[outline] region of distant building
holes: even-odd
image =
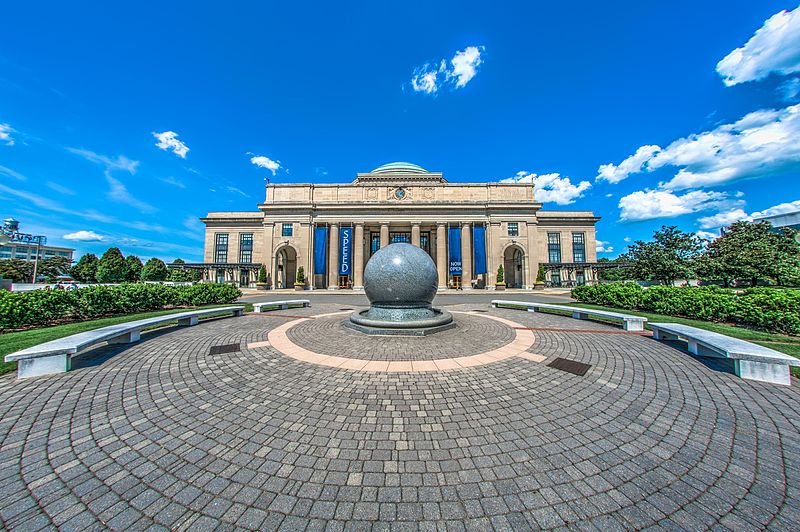
[[[4,260],[9,259],[19,259],[33,262],[36,258],[37,248],[38,246],[39,260],[49,259],[55,257],[63,257],[72,262],[75,249],[65,247],[42,245],[37,244],[38,235],[32,235],[19,232],[19,222],[13,218],[8,218],[3,221],[2,232],[11,238],[10,242],[4,245],[0,246],[0,259]]]
[[[753,222],[763,221],[767,221],[771,223],[774,229],[787,228],[798,230],[800,230],[800,211],[793,212],[770,216],[755,218]]]
[[[297,270],[302,266],[312,289],[363,289],[363,273],[366,262],[377,250],[395,242],[409,243],[425,250],[437,265],[439,289],[471,287],[494,289],[498,268],[503,265],[505,282],[509,288],[534,288],[540,264],[545,271],[545,283],[553,286],[589,284],[597,279],[595,224],[599,219],[591,211],[547,211],[534,198],[534,187],[529,183],[448,183],[441,174],[409,163],[392,163],[358,175],[352,183],[326,184],[295,183],[267,185],[265,201],[254,212],[212,212],[200,220],[206,224],[204,262],[183,267],[201,269],[205,281],[232,282],[246,287],[255,282],[259,268],[264,265],[273,288],[292,288]]]

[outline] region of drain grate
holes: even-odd
[[[591,367],[591,365],[582,363],[576,361],[563,358],[557,358],[547,366],[580,376],[584,376]]]
[[[350,308],[341,308],[338,310],[343,311],[351,311],[355,309]]]
[[[479,312],[484,313],[488,312],[487,310],[483,309],[473,309],[472,312]]]
[[[240,351],[240,343],[236,343],[234,344],[230,344],[214,346],[210,347],[209,355],[215,355],[227,353],[231,353]]]

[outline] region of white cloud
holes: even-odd
[[[449,62],[443,59],[435,63],[428,63],[415,69],[411,80],[411,84],[414,91],[429,94],[434,94],[442,87],[448,87],[452,89],[464,88],[476,75],[479,67],[483,62],[481,54],[486,48],[482,46],[469,46],[463,50],[457,51]]]
[[[655,150],[643,161],[643,154],[651,151],[652,146],[643,146],[633,155],[618,165],[601,165],[597,178],[617,182],[626,178],[631,174],[671,166],[680,169],[668,182],[658,184],[660,189],[670,191],[707,186],[720,185],[738,180],[758,178],[785,172],[800,170],[800,104],[777,110],[761,110],[750,113],[734,123],[721,125],[713,130],[678,139],[662,150]]]
[[[506,183],[522,182],[534,184],[534,198],[542,203],[551,202],[561,205],[565,205],[573,203],[578,198],[582,197],[584,191],[590,188],[591,184],[587,181],[582,181],[577,184],[573,184],[569,177],[561,177],[559,173],[542,174],[528,173],[524,171],[520,171],[513,177],[501,180],[501,182]]]
[[[696,231],[696,236],[702,240],[708,241],[712,241],[718,238],[719,238],[720,235],[716,233],[705,231]]]
[[[768,208],[762,211],[752,213],[751,218],[758,218],[800,211],[800,200],[796,200],[791,202],[779,204]]]
[[[230,186],[226,186],[226,189],[228,192],[235,193],[239,194],[245,197],[250,197],[250,196],[240,189],[236,187]]]
[[[71,148],[67,148],[70,152],[80,156],[90,161],[105,166],[104,176],[109,186],[107,197],[117,202],[129,205],[146,213],[151,213],[157,211],[155,207],[134,197],[128,190],[126,186],[118,179],[111,174],[115,171],[123,171],[134,175],[140,161],[131,160],[124,156],[119,156],[112,158],[88,150]]]
[[[105,237],[93,231],[87,230],[81,230],[79,231],[63,235],[64,240],[87,242],[100,242],[105,240]]]
[[[800,72],[800,7],[792,11],[782,11],[769,18],[742,47],[737,48],[731,52],[717,64],[716,70],[723,78],[723,82],[729,87],[740,83],[761,80],[773,73],[784,75]]]
[[[609,242],[605,241],[597,240],[596,243],[596,253],[613,253],[614,249],[613,246],[609,246]]]
[[[161,149],[166,151],[171,149],[173,153],[180,157],[185,159],[188,151],[190,150],[186,144],[177,138],[178,134],[172,131],[166,131],[161,133],[152,132],[153,136],[158,139],[156,146]]]
[[[282,168],[280,161],[273,160],[268,157],[259,155],[254,155],[250,160],[252,164],[267,169],[271,171],[273,176],[275,176],[278,170]]]
[[[640,172],[645,164],[652,158],[655,153],[662,149],[656,145],[644,145],[637,149],[635,153],[623,161],[618,165],[610,164],[604,164],[599,167],[598,172],[597,181],[605,180],[613,184],[617,183],[625,179],[631,174]]]
[[[0,123],[0,142],[4,142],[6,146],[13,146],[15,143],[15,139],[10,134],[16,131],[8,124],[6,123]]]
[[[709,229],[723,227],[730,225],[735,222],[743,220],[749,221],[752,219],[742,208],[739,208],[728,211],[718,213],[714,215],[699,218],[697,221],[702,229]]]
[[[667,191],[646,191],[637,191],[621,198],[618,205],[620,209],[620,221],[636,221],[672,217],[730,205],[727,194],[719,192],[693,191],[680,196]]]
[[[164,178],[160,178],[161,181],[165,183],[176,187],[181,189],[185,189],[186,185],[182,182],[173,176],[168,176]]]
[[[623,241],[627,243],[631,242],[633,240],[628,236],[627,236],[623,238]]]
[[[76,191],[70,188],[55,182],[49,181],[45,185],[60,194],[73,196],[76,195]]]
[[[784,101],[790,102],[795,100],[800,92],[800,78],[793,78],[788,80],[783,83],[778,87],[778,91]]]
[[[22,181],[26,181],[27,177],[7,167],[0,165],[0,175],[4,175]]]

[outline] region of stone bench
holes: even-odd
[[[533,302],[500,300],[492,300],[491,305],[496,308],[509,307],[524,307],[530,312],[535,312],[536,310],[543,309],[566,311],[571,313],[573,318],[577,319],[586,320],[590,316],[599,316],[622,321],[624,330],[629,331],[643,331],[646,318],[640,316],[628,315],[610,311],[591,309],[576,307]]]
[[[772,349],[736,338],[686,325],[673,323],[650,323],[656,340],[673,340],[682,339],[687,341],[689,350],[693,355],[720,358],[728,358],[734,361],[736,375],[744,379],[787,385],[791,384],[790,366],[800,366],[800,360]]]
[[[70,371],[72,358],[88,347],[105,342],[112,344],[132,343],[139,340],[142,329],[176,321],[179,326],[192,326],[197,324],[200,317],[228,313],[234,316],[243,316],[244,306],[232,306],[188,311],[149,318],[103,327],[43,343],[5,356],[5,362],[18,362],[18,379],[26,378]]]
[[[271,310],[285,310],[293,306],[310,307],[310,300],[286,300],[284,301],[280,301],[257,303],[253,303],[254,312],[259,313]]]

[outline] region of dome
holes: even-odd
[[[393,162],[378,167],[371,171],[370,174],[395,173],[415,174],[424,173],[430,173],[429,171],[417,165],[406,162]]]

